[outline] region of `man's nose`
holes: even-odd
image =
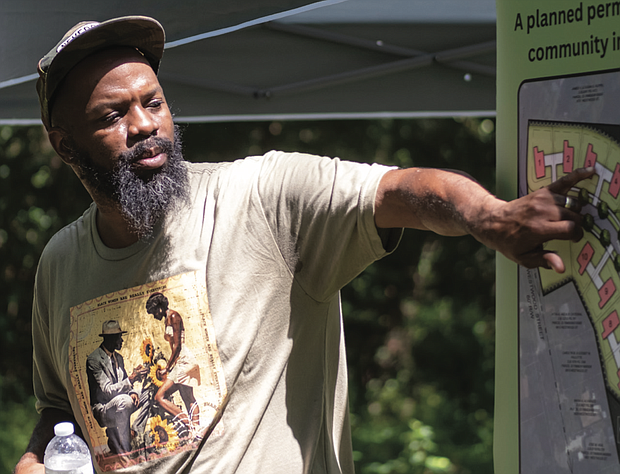
[[[128,133],[130,137],[143,136],[149,136],[156,135],[159,128],[159,124],[155,117],[146,109],[140,105],[132,108],[130,115],[130,120],[128,128]]]

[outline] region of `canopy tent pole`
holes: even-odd
[[[162,72],[161,78],[175,83],[257,98],[268,99],[272,97],[298,93],[366,79],[426,66],[436,63],[440,63],[449,66],[455,66],[470,73],[474,72],[491,76],[495,76],[495,68],[467,61],[456,61],[460,59],[495,51],[496,45],[495,40],[482,43],[448,50],[442,52],[421,54],[405,59],[394,61],[384,64],[363,68],[273,87],[259,89],[232,83],[225,83],[202,78],[194,78],[190,79],[184,76]]]
[[[265,23],[264,27],[274,30],[311,38],[318,39],[378,52],[383,53],[407,57],[414,57],[431,54],[426,52],[400,46],[388,44],[381,40],[374,41],[334,32],[319,29],[313,27],[275,22]],[[435,53],[435,61],[439,63],[446,64],[469,72],[473,71],[490,76],[495,76],[495,68],[490,66],[485,66],[474,62],[464,61],[454,61],[455,57],[450,57],[445,53]],[[490,41],[480,45],[480,49],[473,54],[487,53],[495,51],[495,41]],[[458,51],[463,48],[459,48],[451,51]]]

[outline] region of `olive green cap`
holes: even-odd
[[[164,49],[165,33],[161,24],[153,18],[142,16],[126,16],[108,20],[103,22],[90,21],[80,22],[65,33],[60,42],[41,59],[38,64],[39,79],[36,86],[41,109],[41,116],[43,123],[48,130],[51,126],[51,116],[50,103],[59,85],[72,68],[88,56],[98,51],[114,46],[129,46],[138,49],[149,62],[153,69],[157,74]]]

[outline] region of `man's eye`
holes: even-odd
[[[117,112],[113,112],[109,114],[108,114],[103,117],[102,116],[102,121],[105,122],[111,123],[116,121],[117,120],[121,117],[121,114]]]
[[[154,108],[158,108],[162,106],[163,102],[164,101],[157,99],[153,99],[155,100],[150,101],[148,105],[149,107]]]

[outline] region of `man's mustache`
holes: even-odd
[[[157,149],[160,153],[164,153],[171,157],[174,150],[174,145],[171,140],[161,137],[151,137],[151,138],[138,142],[130,149],[119,154],[118,165],[131,165],[142,158],[153,149]]]

